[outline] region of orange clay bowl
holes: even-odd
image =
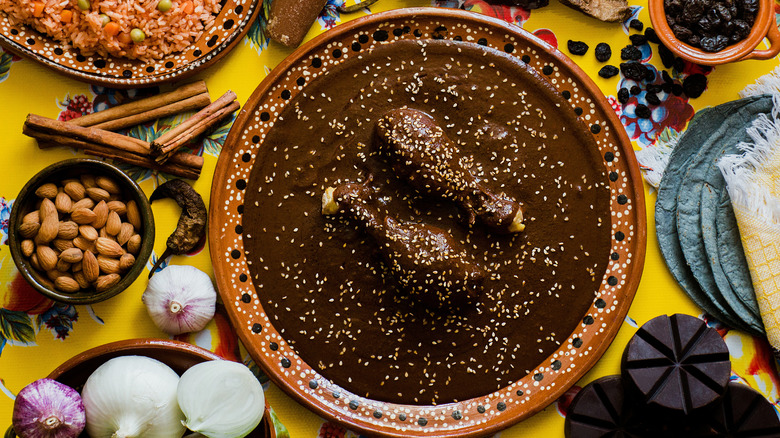
[[[0,12],[0,45],[11,53],[28,58],[69,77],[92,84],[116,88],[141,88],[184,79],[214,64],[232,50],[250,29],[262,8],[262,0],[224,0],[220,11],[215,17],[214,23],[202,33],[201,37],[183,51],[168,54],[164,58],[148,62],[110,56],[104,57],[97,55],[83,56],[76,48],[63,48],[63,44],[25,25],[12,25],[5,13]]]
[[[169,340],[147,339],[131,339],[105,344],[80,353],[63,363],[50,373],[47,377],[59,381],[80,391],[83,385],[94,370],[108,360],[116,357],[132,355],[145,356],[158,360],[167,365],[180,375],[190,367],[198,363],[210,360],[223,360],[219,356],[207,350],[184,342]],[[255,438],[276,438],[276,434],[271,418],[267,399],[262,422],[248,437]]]
[[[623,323],[639,283],[644,262],[646,241],[646,215],[642,178],[625,130],[601,91],[576,64],[552,46],[520,28],[497,19],[460,10],[440,8],[411,8],[372,14],[341,25],[300,47],[267,76],[244,105],[226,140],[215,171],[211,192],[209,242],[218,290],[241,341],[266,374],[290,396],[319,415],[371,436],[400,437],[466,437],[491,435],[537,413],[559,398],[591,369],[607,349]],[[583,131],[594,138],[594,165],[603,167],[608,193],[604,218],[609,228],[608,252],[604,254],[605,275],[594,282],[593,293],[582,315],[571,315],[575,330],[561,335],[558,348],[518,380],[498,390],[486,388],[481,396],[437,405],[396,403],[373,399],[345,390],[345,382],[334,381],[322,375],[316,363],[309,363],[287,341],[283,333],[299,327],[279,327],[266,310],[271,311],[263,289],[254,285],[245,250],[246,233],[251,233],[244,209],[248,194],[266,179],[252,180],[253,166],[262,166],[265,152],[279,146],[263,143],[284,108],[304,92],[307,86],[339,64],[356,61],[387,44],[429,39],[466,41],[492,48],[515,62],[522,62],[533,68],[552,96],[561,97],[559,109],[577,114]],[[322,344],[323,349],[337,355],[340,346]],[[262,211],[252,226],[264,227]],[[266,219],[276,227],[281,219],[270,216]],[[484,357],[484,366],[490,366],[497,358]],[[301,297],[290,290],[290,299],[298,301]],[[316,271],[317,263],[304,265]]]
[[[780,51],[780,31],[777,26],[773,0],[759,0],[759,10],[750,33],[745,39],[718,52],[706,52],[700,49],[689,45],[677,39],[668,24],[664,8],[664,0],[649,0],[648,4],[651,21],[661,42],[676,55],[690,62],[702,65],[718,65],[738,61],[753,59],[760,60],[774,58]],[[757,46],[765,39],[768,38],[770,47],[765,50],[756,50]]]

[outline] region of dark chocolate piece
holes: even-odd
[[[337,186],[323,197],[323,214],[344,214],[357,221],[378,244],[382,253],[387,260],[390,270],[403,289],[428,305],[438,308],[456,308],[476,298],[481,290],[486,274],[484,269],[472,262],[464,247],[454,240],[450,233],[436,226],[417,223],[402,223],[379,208],[373,197],[373,192],[367,184],[348,183]]]
[[[505,232],[520,232],[525,228],[519,202],[504,195],[495,193],[471,173],[465,165],[466,161],[460,156],[457,145],[452,141],[430,115],[418,110],[410,109],[399,109],[386,112],[377,123],[376,127],[380,148],[391,160],[395,171],[406,178],[412,186],[421,191],[453,200],[466,210],[471,225],[477,217],[486,225],[494,229]]]
[[[780,437],[780,421],[775,410],[772,405],[763,395],[746,385],[734,382],[730,382],[727,392],[713,412],[703,417],[707,420],[708,430],[695,437],[730,437],[773,438]]]
[[[731,368],[727,346],[716,330],[708,327],[704,321],[688,315],[676,314],[670,317],[663,315],[655,318],[643,325],[629,342],[624,353],[622,368],[626,385],[636,391],[648,405],[689,414],[714,402],[723,394],[729,379]]]
[[[647,436],[645,429],[633,411],[632,404],[626,403],[623,379],[619,376],[606,376],[592,382],[580,390],[571,403],[567,412],[564,425],[565,438],[591,438],[604,437],[643,438]]]
[[[297,47],[302,41],[323,8],[326,4],[328,0],[274,0],[271,4],[267,29],[268,36],[273,40],[289,47]]]

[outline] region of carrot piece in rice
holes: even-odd
[[[63,23],[70,23],[72,19],[72,15],[73,15],[72,11],[68,9],[64,9],[60,14],[60,18]]]
[[[120,31],[120,27],[118,23],[114,22],[109,22],[103,28],[105,33],[110,36],[116,36]]]
[[[182,7],[183,12],[188,15],[192,13],[194,9],[194,6],[192,2],[190,1],[188,1],[184,3]]]
[[[44,6],[45,6],[43,2],[34,2],[33,5],[33,16],[36,17],[41,17],[43,14],[44,10]]]

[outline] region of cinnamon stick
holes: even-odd
[[[163,134],[151,142],[151,154],[159,162],[163,162],[174,152],[189,141],[195,138],[214,126],[218,121],[230,114],[239,109],[240,105],[235,101],[237,96],[233,91],[228,91],[218,99],[198,112],[188,119]]]
[[[210,101],[208,90],[204,81],[200,81],[185,85],[174,90],[112,107],[108,109],[79,117],[68,122],[72,124],[85,127],[90,126],[108,130],[116,130],[133,126],[148,121],[190,110],[202,108],[208,105]]]
[[[179,176],[196,179],[198,177],[203,164],[203,157],[185,153],[179,153],[171,156],[170,165],[161,165],[149,156],[150,147],[149,143],[142,140],[97,128],[83,127],[33,114],[29,114],[24,124],[23,133],[39,140],[39,147],[44,148],[49,146],[46,142],[81,149],[88,153],[129,163],[156,169]]]

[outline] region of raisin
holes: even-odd
[[[662,80],[666,83],[670,84],[673,83],[673,79],[672,79],[667,71],[663,70],[662,71]]]
[[[640,87],[636,85],[635,85],[630,88],[630,94],[633,95],[639,95],[641,92],[642,91]]]
[[[513,4],[529,10],[542,8],[549,5],[549,0],[512,0]]]
[[[600,69],[598,73],[598,75],[604,78],[610,78],[616,76],[619,72],[618,68],[614,66],[610,65],[606,65]]]
[[[643,35],[639,34],[633,34],[635,35],[630,35],[629,38],[631,41],[632,45],[637,46],[641,46],[647,43],[647,37]]]
[[[574,55],[583,55],[588,52],[589,47],[585,42],[579,41],[568,40],[567,46],[570,53]]]
[[[621,50],[621,60],[638,60],[642,59],[642,54],[640,50],[636,47],[632,45],[628,45]]]
[[[654,105],[658,105],[660,104],[660,100],[656,94],[654,93],[649,92],[645,94],[645,99],[649,104]]]
[[[684,71],[685,67],[685,61],[681,58],[676,58],[673,64],[674,69],[675,69],[679,72],[680,72]]]
[[[634,29],[638,31],[642,31],[644,26],[642,22],[637,19],[633,19],[629,22],[629,26]]]
[[[679,96],[683,94],[683,89],[682,85],[681,85],[677,83],[673,84],[671,90],[673,95],[674,94],[675,96]]]
[[[600,62],[604,62],[608,61],[611,57],[612,54],[611,47],[606,43],[603,42],[596,45],[595,52],[596,59]]]
[[[647,28],[645,29],[644,34],[647,38],[648,41],[656,44],[660,44],[661,42],[657,35],[657,34],[653,28]]]
[[[645,71],[644,66],[640,63],[636,61],[631,61],[629,62],[625,62],[620,64],[620,69],[624,77],[639,82],[644,78]]]
[[[647,119],[651,117],[652,113],[651,111],[646,105],[642,104],[637,104],[636,108],[635,109],[635,113],[638,118]]]
[[[701,37],[695,34],[688,38],[688,43],[692,46],[696,47],[700,47],[700,43]]]
[[[656,73],[655,73],[654,69],[649,66],[645,66],[644,77],[645,81],[649,83],[654,82],[656,77]]]
[[[666,93],[668,94],[672,92],[673,84],[674,83],[664,83],[662,86],[662,90]]]
[[[679,25],[675,25],[672,29],[674,34],[677,39],[682,41],[686,41],[693,35],[693,31],[686,27]]]
[[[650,84],[652,85],[648,85],[647,88],[648,93],[659,93],[662,91],[662,87],[660,85],[654,84]]]
[[[684,93],[690,98],[697,98],[703,93],[706,88],[707,84],[707,78],[702,74],[697,73],[689,76],[684,80],[682,85]]]
[[[659,46],[658,53],[662,62],[662,63],[665,68],[669,68],[673,65],[675,57],[673,53],[665,46],[661,44]]]
[[[624,87],[618,91],[617,98],[620,103],[625,104],[627,103],[630,97],[628,89]]]

